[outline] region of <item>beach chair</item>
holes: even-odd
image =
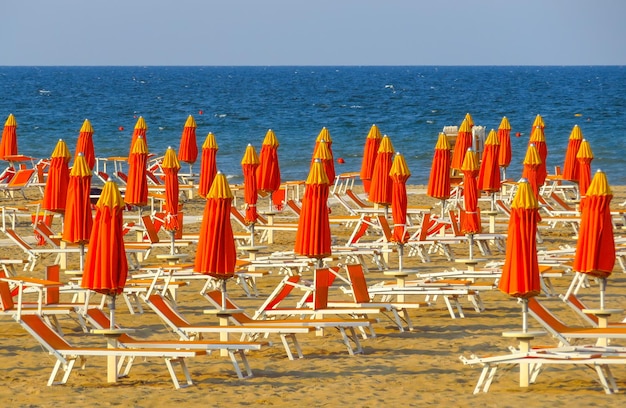
[[[186,365],[185,358],[207,354],[202,350],[183,350],[167,348],[157,348],[133,349],[123,348],[77,347],[72,345],[42,320],[40,315],[22,315],[18,322],[28,333],[32,335],[45,350],[57,359],[48,381],[47,386],[66,383],[77,361],[84,366],[87,357],[95,356],[102,357],[126,358],[126,367],[117,367],[117,377],[128,375],[136,357],[146,358],[151,357],[163,358],[175,388],[181,388],[181,383],[174,369],[174,363],[178,364],[182,370],[184,381],[183,386],[188,386],[193,384],[189,371]],[[56,380],[61,370],[62,374],[61,379]]]
[[[142,296],[142,300],[149,306],[174,333],[184,340],[198,340],[202,339],[202,335],[207,333],[220,334],[222,340],[231,333],[241,334],[242,340],[247,337],[254,340],[260,335],[278,334],[281,340],[289,359],[293,361],[294,355],[289,344],[290,340],[299,358],[303,358],[302,351],[296,337],[296,334],[308,333],[316,329],[313,327],[298,327],[283,325],[267,325],[260,321],[257,325],[237,326],[193,325],[180,313],[160,294],[153,294],[149,296]]]
[[[25,200],[26,198],[25,190],[30,184],[33,180],[36,170],[31,168],[19,168],[15,173],[10,179],[6,185],[0,185],[0,190],[4,191],[6,195],[11,196],[9,197],[14,198],[15,192],[20,192]]]
[[[28,259],[29,263],[25,265],[24,270],[28,269],[33,272],[36,263],[41,257],[52,254],[56,256],[54,263],[59,263],[60,255],[71,253],[79,253],[80,249],[76,247],[74,248],[35,248],[28,244],[15,230],[6,228],[4,232],[9,239],[20,249],[24,252]]]
[[[584,312],[589,309],[577,295],[571,292],[568,296],[562,295],[558,295],[563,301],[566,304],[586,323],[593,327],[599,327],[599,321],[596,315]],[[620,328],[618,327],[626,328],[626,324],[625,320],[620,322],[609,322],[607,327],[614,328]]]
[[[146,348],[164,348],[198,350],[204,350],[207,352],[218,350],[227,350],[229,356],[237,376],[241,379],[253,377],[253,374],[246,356],[245,352],[253,350],[258,351],[270,345],[270,342],[258,341],[253,342],[235,341],[203,340],[166,340],[138,339],[123,332],[117,340],[120,347],[123,348],[139,349]],[[105,329],[110,328],[110,321],[108,316],[99,308],[90,308],[82,313],[85,319],[93,328],[100,329]]]

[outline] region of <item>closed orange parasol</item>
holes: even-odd
[[[323,127],[316,139],[314,150],[314,154],[319,144],[322,140],[326,142],[328,150],[330,154],[331,158],[331,160],[333,160],[333,156],[332,145],[333,141],[331,137],[330,132],[326,127]],[[328,180],[331,182],[335,179],[333,178]]]
[[[297,254],[312,258],[318,258],[318,266],[321,266],[321,259],[331,254],[331,239],[328,210],[328,206],[329,182],[325,171],[320,161],[316,159],[312,164],[306,182],[306,186],[302,202],[302,208],[297,230],[294,249]]]
[[[582,131],[578,125],[575,125],[570,134],[566,151],[563,167],[562,177],[564,180],[577,181],[579,180],[580,174],[579,163],[576,157],[582,141],[583,137]]]
[[[377,125],[373,124],[370,129],[365,142],[363,156],[360,173],[360,177],[363,183],[365,192],[369,194],[370,185],[375,161],[376,157],[382,137]]]
[[[601,308],[604,309],[604,294],[607,278],[611,275],[615,262],[615,243],[610,205],[613,195],[605,173],[598,169],[594,176],[584,198],[580,201],[581,215],[581,221],[573,268],[574,270],[600,279],[601,301]]]
[[[139,136],[135,141],[128,158],[129,169],[128,174],[128,179],[125,192],[124,200],[127,204],[140,207],[145,206],[148,201],[148,188],[146,171],[148,152],[147,147],[144,141],[143,137]]]
[[[87,163],[86,158],[79,152],[74,161],[69,177],[66,207],[62,238],[66,242],[80,244],[80,270],[83,271],[84,247],[89,240],[92,228],[93,221],[91,209],[90,194],[92,172]]]
[[[463,164],[461,168],[464,178],[463,197],[464,195],[464,210],[461,217],[461,231],[469,236],[469,259],[473,259],[473,235],[481,232],[481,227],[480,214],[478,206],[479,191],[477,185],[477,176],[479,172],[478,154],[471,148],[466,152]]]
[[[123,238],[123,215],[124,203],[116,183],[112,181],[106,181],[96,206],[96,213],[90,238],[81,285],[82,287],[111,297],[110,309],[111,317],[111,328],[115,327],[114,315],[115,311],[115,297],[123,292],[128,273],[128,267]]]
[[[79,134],[76,146],[75,155],[74,159],[75,161],[79,153],[82,153],[90,169],[93,169],[95,164],[95,153],[93,139],[94,130],[89,120],[85,119],[81,128]]]
[[[234,276],[237,255],[230,218],[230,209],[234,198],[225,175],[218,171],[207,195],[200,232],[194,267],[194,271],[209,275],[222,281],[222,307],[226,310],[226,280]]]
[[[198,194],[202,197],[206,197],[210,188],[217,171],[216,158],[218,147],[213,133],[208,133],[202,146],[202,151],[200,175],[198,190]]]
[[[334,162],[332,154],[329,143],[323,139],[318,142],[316,142],[315,149],[313,156],[313,160],[318,159],[320,160],[326,172],[330,184],[334,183],[335,177],[335,173]]]
[[[198,150],[196,138],[196,131],[197,125],[192,115],[189,115],[187,119],[182,132],[178,154],[178,160],[190,164],[190,174],[192,173],[191,168],[196,161],[198,154]]]
[[[389,176],[392,180],[392,198],[391,202],[393,223],[394,223],[392,241],[398,244],[399,260],[399,269],[402,270],[403,264],[403,247],[409,237],[407,230],[407,209],[408,203],[406,187],[406,183],[411,174],[403,155],[398,152],[395,154]]]
[[[538,181],[538,170],[541,164],[541,159],[538,151],[534,144],[531,143],[528,147],[523,163],[524,167],[522,177],[526,179],[530,184],[533,191],[536,197],[538,197],[540,185]]]
[[[465,115],[464,119],[470,127],[471,128],[475,127],[474,126],[474,122],[473,118],[469,112]]]
[[[539,187],[543,185],[547,176],[547,157],[548,153],[544,130],[543,126],[536,126],[533,130],[530,140],[529,144],[534,144],[538,152],[541,162],[537,169],[537,175],[536,180]]]
[[[581,197],[584,197],[591,182],[591,162],[594,157],[592,150],[589,143],[586,139],[582,139],[581,143],[578,151],[576,157],[579,163],[579,192]]]
[[[258,190],[270,194],[270,210],[272,207],[271,194],[280,188],[281,178],[280,170],[277,152],[279,145],[278,141],[273,130],[269,129],[267,132],[263,141],[260,153],[260,164],[257,170],[257,186]]]
[[[65,142],[60,138],[51,156],[48,176],[44,190],[42,206],[44,210],[56,212],[64,212],[66,205],[67,191],[69,180],[69,169],[68,164],[71,156]]]
[[[241,162],[244,182],[244,199],[246,206],[245,220],[251,227],[251,245],[254,246],[254,225],[257,220],[257,209],[256,207],[258,195],[256,180],[256,170],[260,163],[255,148],[249,143]]]
[[[143,137],[147,147],[148,143],[147,136],[147,133],[148,127],[143,117],[141,116],[140,116],[137,121],[135,125],[130,144],[129,148],[129,152],[131,150],[137,137],[141,136]]]
[[[372,202],[385,206],[385,209],[391,203],[392,183],[389,173],[392,165],[394,149],[390,139],[386,134],[381,140],[373,171],[368,199]]]
[[[447,137],[444,133],[440,133],[435,147],[427,189],[427,195],[431,197],[439,199],[442,201],[441,206],[442,218],[445,208],[445,202],[450,196],[450,167],[451,159],[450,146]]]
[[[453,151],[451,162],[451,168],[456,170],[460,170],[463,163],[463,160],[468,148],[472,147],[473,136],[472,135],[472,126],[468,123],[467,119],[464,119],[458,131]]]
[[[479,190],[489,193],[492,197],[491,204],[491,210],[494,210],[495,206],[495,193],[500,190],[501,179],[500,178],[500,170],[498,164],[499,151],[500,147],[499,140],[496,131],[492,129],[489,134],[485,142],[477,183]]]
[[[537,114],[533,122],[531,131],[531,135],[532,133],[536,127],[540,127],[542,131],[543,130],[545,129],[545,124],[543,119],[541,115],[539,114]]]
[[[5,159],[6,156],[18,155],[17,135],[16,132],[17,127],[17,123],[13,114],[9,114],[4,126],[0,143],[0,159]]]
[[[521,179],[518,183],[518,189],[511,205],[511,212],[508,229],[505,261],[498,287],[500,291],[523,300],[523,331],[527,332],[527,314],[528,308],[527,299],[539,295],[541,288],[536,243],[537,224],[539,220],[538,202],[530,184],[526,179]]]
[[[170,232],[171,238],[171,254],[174,254],[175,248],[174,242],[175,238],[175,232],[181,228],[178,215],[179,199],[179,188],[178,173],[181,167],[178,161],[175,150],[168,146],[161,165],[163,170],[165,179],[165,207],[166,213],[163,227]]]
[[[500,124],[498,128],[498,134],[497,134],[500,146],[499,151],[498,160],[498,164],[502,170],[502,179],[505,180],[506,178],[506,169],[510,164],[512,157],[511,141],[510,138],[511,126],[507,117],[505,115],[502,119]]]

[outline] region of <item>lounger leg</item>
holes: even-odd
[[[345,328],[341,327],[337,327],[342,336],[343,341],[347,348],[350,355],[358,354],[362,354],[363,350],[357,335],[353,327],[349,327],[351,335],[349,336],[346,332]],[[356,346],[353,348],[350,342],[352,340]]]
[[[599,379],[600,382],[606,394],[612,394],[612,390],[608,383],[607,378],[604,371],[603,370],[603,366],[601,365],[595,365],[595,369],[598,375]]]
[[[280,336],[289,360],[294,360],[294,357],[289,344],[287,337],[289,337],[292,341],[296,350],[299,359],[304,357],[302,353],[302,351],[295,335],[296,334],[287,334],[281,333]]]
[[[172,363],[179,363],[183,372],[185,379],[185,383],[184,387],[194,385],[192,380],[184,359],[185,358],[175,358],[174,359],[166,358],[165,361],[167,367],[175,387],[175,389],[180,389],[181,387],[180,383],[174,370]]]
[[[67,381],[70,375],[76,361],[74,358],[66,362],[61,361],[58,358],[54,366],[51,374],[48,381],[47,386],[66,384]],[[64,371],[61,381],[55,381],[59,371],[62,367]]]
[[[252,377],[253,375],[246,356],[243,350],[229,350],[229,355],[232,362],[235,370],[237,374],[238,378],[243,379]],[[247,374],[246,376],[243,376],[242,371],[240,367],[240,364],[237,359],[237,353],[241,360],[241,365],[243,365]]]

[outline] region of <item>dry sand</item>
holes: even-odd
[[[249,358],[255,377],[244,380],[237,380],[229,360],[216,354],[187,360],[195,385],[186,389],[174,390],[163,361],[159,359],[136,362],[130,377],[111,385],[106,383],[105,358],[89,358],[84,370],[75,369],[66,386],[47,387],[46,382],[55,360],[44,352],[35,340],[7,316],[2,321],[3,346],[0,350],[0,364],[3,368],[0,392],[2,405],[15,407],[94,406],[152,407],[181,405],[188,406],[295,406],[331,407],[341,405],[354,407],[446,405],[453,406],[605,406],[619,404],[622,395],[605,395],[592,370],[578,366],[549,367],[528,389],[519,388],[517,368],[501,371],[487,394],[472,395],[473,388],[482,369],[463,365],[458,356],[503,354],[515,341],[501,337],[502,332],[521,328],[521,307],[514,300],[494,289],[483,294],[486,311],[477,314],[464,299],[465,319],[451,319],[440,299],[435,307],[410,311],[415,331],[401,333],[384,320],[375,325],[378,337],[363,340],[364,355],[349,356],[337,333],[327,332],[322,338],[314,335],[299,336],[306,358],[289,362],[277,338],[273,338],[275,345],[263,351],[250,353]],[[131,315],[119,299],[117,319],[121,325],[137,328],[136,337],[174,338],[151,310],[137,316]],[[197,281],[180,291],[179,308],[195,323],[215,322],[201,312],[210,305],[199,294],[202,285]],[[234,281],[228,284],[229,294],[237,303],[250,311],[257,308],[282,277],[275,274],[259,280],[260,298],[247,298]],[[618,308],[626,306],[626,277],[617,266],[607,288],[607,305]],[[64,333],[71,343],[104,346],[104,338],[83,334],[75,320],[65,318],[62,322]],[[541,229],[545,240],[539,247],[555,248],[563,244],[576,245],[569,230],[559,229]],[[406,260],[407,267],[414,267],[423,272],[439,271],[455,266],[435,254],[431,263],[423,264],[413,257]],[[574,315],[558,299],[546,299],[565,321],[580,325]],[[409,188],[410,203],[433,203],[418,185]],[[290,249],[294,233],[280,233],[275,249]],[[596,284],[582,291],[582,296],[588,303],[597,304],[598,289]],[[203,204],[198,198],[185,203],[186,214],[200,214]],[[626,388],[626,370],[618,365],[613,371],[621,388]],[[1,257],[24,257],[19,250],[4,245]],[[373,268],[366,278],[371,283],[384,279],[381,272]],[[625,200],[624,189],[615,188],[614,207]],[[54,260],[50,256],[39,264],[32,276],[42,277],[42,267]],[[558,291],[563,293],[571,277],[555,280]],[[33,234],[26,219],[20,219],[19,228],[24,234]],[[466,256],[467,249],[464,245],[454,249],[458,256]],[[340,243],[347,233],[332,227]],[[547,336],[537,341],[543,344],[557,344],[552,338]],[[2,205],[12,205],[20,200],[3,198]],[[506,220],[497,225],[498,232],[506,232]],[[503,254],[495,252],[489,259],[503,259]],[[38,198],[36,191],[28,191],[29,198]],[[182,250],[193,256],[195,247]],[[333,213],[342,213],[341,208],[333,206]],[[188,230],[199,229],[197,224],[187,226]],[[531,318],[531,328],[540,328]],[[57,219],[52,229],[60,230]]]

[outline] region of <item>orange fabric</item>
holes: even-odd
[[[3,129],[2,136],[0,142],[0,159],[4,159],[6,156],[17,155],[18,153],[17,136],[16,132],[17,124],[15,121],[14,117],[11,113],[7,120]]]
[[[451,155],[448,142],[443,143],[443,144],[438,142],[435,148],[431,168],[427,190],[427,194],[431,197],[443,200],[450,198],[450,175]],[[445,134],[440,134],[439,139],[446,138]]]
[[[540,126],[534,128],[533,132],[530,139],[529,144],[534,143],[539,155],[541,162],[537,169],[537,182],[538,186],[542,186],[544,183],[547,176],[547,159],[548,151],[543,128]]]
[[[331,284],[331,276],[332,274],[328,268],[324,268],[322,269],[316,269],[314,272],[314,284],[315,288],[314,295],[314,303],[313,308],[316,310],[324,309],[327,308],[328,300],[329,288]]]
[[[511,141],[510,138],[511,127],[507,118],[503,117],[499,127],[497,133],[498,140],[500,145],[498,157],[498,165],[501,167],[508,167],[511,161],[512,157]]]
[[[384,136],[379,149],[374,166],[368,199],[369,201],[383,205],[387,205],[391,203],[392,189],[392,181],[389,175],[391,169],[393,158],[393,148],[391,145],[388,149],[384,149],[384,142],[389,139],[385,136]]]
[[[193,164],[197,159],[198,154],[198,150],[196,136],[196,129],[197,127],[193,116],[189,115],[182,132],[178,154],[178,160],[186,163]]]
[[[217,172],[216,157],[218,149],[217,147],[203,147],[202,150],[201,163],[200,176],[198,190],[198,194],[202,197],[206,197]]]
[[[89,121],[86,118],[79,133],[75,152],[74,161],[80,152],[84,155],[84,156],[90,169],[93,169],[95,164],[95,153],[93,141],[93,135],[94,131]]]
[[[573,267],[575,271],[586,273],[594,277],[605,278],[611,275],[615,262],[615,244],[613,230],[612,218],[610,212],[610,203],[613,195],[594,195],[590,194],[581,200],[581,220],[578,240]]]
[[[41,222],[41,221],[49,227],[51,226],[53,221],[54,213],[41,213],[37,214],[31,214],[31,218],[33,226],[35,226],[37,222]],[[46,244],[45,238],[41,236],[39,232],[35,230],[34,233],[37,245],[42,246]]]
[[[224,188],[230,192],[226,178],[223,174],[218,173],[207,198],[202,221],[194,268],[195,271],[212,276],[219,279],[227,279],[234,276],[237,256],[232,227],[230,221],[230,209],[233,198],[232,194],[221,195],[213,194],[220,184],[225,184]]]
[[[246,160],[242,160],[242,165],[244,188],[244,200],[246,204],[246,208],[245,219],[246,223],[255,223],[257,220],[257,209],[256,207],[258,196],[256,174],[256,170],[259,166],[259,160],[254,149],[251,145],[248,145],[244,159]]]
[[[129,152],[131,150],[135,142],[137,137],[142,136],[147,146],[148,144],[147,136],[147,132],[148,128],[145,121],[143,117],[140,116],[137,121],[134,128],[129,148]]]
[[[393,223],[394,223],[393,234],[391,240],[398,243],[403,244],[407,242],[409,235],[406,229],[407,219],[407,209],[408,203],[406,187],[406,183],[411,175],[409,171],[403,156],[397,153],[393,160],[392,168],[390,172],[390,176],[392,180],[392,198],[391,203]]]
[[[89,240],[92,228],[93,221],[91,209],[90,195],[92,171],[84,172],[77,171],[81,166],[88,171],[88,165],[86,159],[83,155],[78,155],[74,163],[74,167],[69,179],[66,207],[64,218],[64,225],[62,239],[67,242],[76,243],[85,243]]]
[[[462,168],[464,179],[463,195],[465,211],[461,213],[461,231],[466,234],[472,234],[481,232],[481,228],[480,215],[478,207],[478,200],[479,194],[476,177],[478,174],[478,163],[477,154],[472,150],[468,150],[465,156]]]
[[[146,205],[148,201],[147,166],[147,162],[148,152],[142,137],[138,137],[129,155],[128,160],[129,168],[125,193],[124,200],[128,205],[142,206]]]
[[[463,163],[464,158],[468,148],[472,147],[473,138],[471,128],[465,119],[459,129],[455,143],[451,161],[451,168],[453,169],[460,170]]]
[[[366,193],[369,193],[375,160],[380,144],[382,136],[377,126],[372,124],[364,145],[363,157],[361,166],[360,175]]]
[[[591,163],[592,159],[588,158],[578,158],[579,168],[579,192],[582,198],[584,197],[591,182]]]
[[[499,144],[495,131],[492,130],[485,144],[477,180],[477,186],[480,191],[493,192],[499,191],[501,182],[500,177],[500,170],[498,164],[499,151],[501,147]]]
[[[96,292],[108,295],[116,295],[122,292],[126,282],[128,271],[128,267],[123,238],[123,204],[121,196],[114,182],[109,181],[105,185],[97,205],[97,209],[89,241],[81,287],[90,289]]]
[[[579,180],[580,174],[579,162],[576,158],[576,155],[580,147],[582,140],[582,133],[577,125],[575,125],[570,135],[564,161],[562,176],[564,180],[577,181]]]
[[[260,164],[257,170],[257,186],[258,190],[269,193],[271,193],[279,189],[281,181],[281,176],[277,152],[278,144],[272,131],[268,131],[260,152]]]
[[[68,164],[69,158],[63,157],[52,157],[50,161],[50,166],[48,174],[48,178],[44,190],[42,206],[44,210],[60,212],[64,211],[66,207],[66,202],[69,179],[69,169]]]
[[[179,186],[178,173],[180,169],[180,165],[178,162],[177,157],[173,149],[169,148],[166,152],[162,165],[165,179],[165,208],[166,212],[164,226],[165,229],[171,231],[176,231],[181,228],[179,218],[178,220],[179,197]]]
[[[326,172],[329,182],[329,184],[333,184],[335,179],[335,172],[334,161],[331,149],[329,143],[323,139],[315,144],[312,160],[319,159],[322,163]]]

